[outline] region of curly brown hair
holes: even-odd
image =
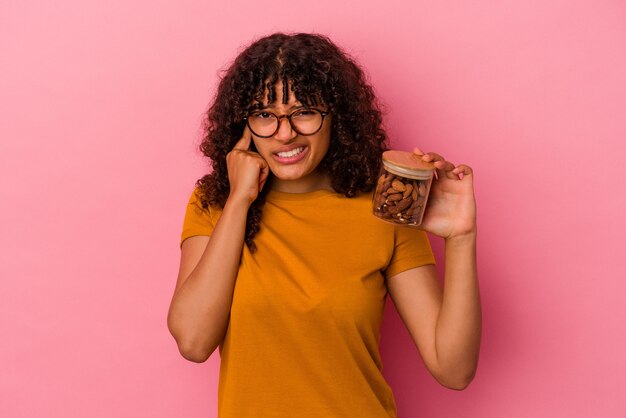
[[[276,100],[275,85],[280,78],[284,90],[289,85],[299,101],[306,105],[316,104],[320,101],[327,106],[333,117],[332,122],[330,146],[319,166],[320,171],[330,174],[331,185],[335,191],[352,198],[359,192],[368,192],[372,190],[381,167],[381,155],[387,148],[387,136],[382,125],[382,113],[372,87],[367,81],[364,73],[357,63],[327,37],[319,34],[299,33],[295,34],[275,33],[255,41],[240,53],[221,79],[214,100],[203,121],[204,136],[200,148],[201,152],[209,158],[213,171],[196,182],[203,208],[211,206],[224,207],[230,191],[226,160],[227,155],[242,136],[245,125],[244,117],[251,108],[251,103],[260,103],[267,92],[267,99],[271,104]],[[265,187],[250,207],[247,216],[245,242],[252,253],[257,249],[252,239],[259,230],[263,204],[269,187]],[[284,91],[282,101],[287,102],[288,94]]]

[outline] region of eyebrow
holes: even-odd
[[[254,106],[255,109],[261,109],[274,108],[277,107],[273,104],[265,105],[265,106],[260,103],[259,103]],[[291,110],[298,107],[306,107],[305,105],[301,104],[295,104],[288,108],[288,110]]]

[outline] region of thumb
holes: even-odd
[[[242,136],[237,142],[233,148],[233,149],[242,150],[246,151],[249,150],[251,141],[251,133],[249,129],[246,124]]]

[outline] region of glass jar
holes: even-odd
[[[410,152],[391,150],[383,152],[382,159],[383,163],[373,198],[373,214],[382,220],[393,223],[416,227],[421,224],[434,175],[435,169],[433,162],[424,162],[419,155]]]

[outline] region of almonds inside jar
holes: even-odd
[[[386,151],[383,155],[383,166],[373,198],[373,214],[384,221],[411,226],[419,226],[422,221],[434,172],[434,165],[423,161],[416,154],[400,151]]]

